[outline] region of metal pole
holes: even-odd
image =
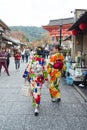
[[[61,47],[62,37],[62,25],[60,25],[60,45]]]
[[[81,69],[83,66],[82,60],[83,50],[83,42],[82,40],[81,47]],[[83,38],[83,37],[82,36],[82,38]]]

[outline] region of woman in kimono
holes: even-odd
[[[32,102],[35,109],[34,112],[34,113],[36,117],[39,113],[39,109],[41,98],[41,91],[43,83],[47,80],[48,80],[47,77],[47,71],[45,69],[45,61],[43,57],[42,58],[43,54],[43,50],[42,47],[38,47],[36,51],[36,54],[33,56],[32,56],[31,60],[26,69],[28,73],[27,72],[27,76],[23,76],[29,81],[29,84],[31,88],[31,90]]]
[[[50,85],[49,90],[52,102],[57,102],[55,101],[59,102],[61,100],[60,87],[59,89],[61,75],[63,70],[64,68],[65,70],[64,61],[64,57],[61,53],[60,50],[61,52],[61,47],[59,45],[55,45],[54,48],[54,53],[50,58],[50,60],[47,66],[47,71],[49,75]]]

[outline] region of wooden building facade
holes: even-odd
[[[85,9],[84,11],[76,21],[69,29],[70,33],[72,30],[73,40],[73,46],[72,51],[73,55],[73,59],[75,59],[75,57],[78,51],[81,53],[81,58],[83,61],[82,57],[83,59],[84,57],[85,63],[84,63],[86,67],[87,65],[87,12]],[[82,68],[82,64],[81,62],[81,66]],[[81,13],[81,10],[80,11]]]
[[[16,40],[11,38],[10,35],[11,30],[0,18],[0,47],[4,45],[5,46],[10,47],[19,46],[20,44],[20,42],[16,41]]]

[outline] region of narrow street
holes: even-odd
[[[26,63],[21,63],[21,66],[19,71],[16,71],[15,69],[15,65],[13,59],[14,58],[11,58],[9,70],[10,72],[10,76],[7,76],[3,69],[0,78],[0,130],[87,130],[87,102],[84,101],[84,100],[76,90],[73,86],[68,86],[65,81],[65,79],[61,79],[61,85],[60,83],[61,91],[61,102],[59,103],[52,103],[50,97],[48,89],[46,86],[43,86],[42,92],[42,96],[40,109],[40,113],[38,117],[36,117],[34,116],[32,104],[31,99],[30,97],[26,97],[22,95],[21,89],[23,84],[24,78],[23,80],[22,75],[26,65]]]

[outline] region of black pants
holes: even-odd
[[[26,56],[26,64],[28,61],[28,56]]]
[[[8,59],[7,61],[7,68],[9,68],[9,65],[10,61]]]
[[[24,63],[24,55],[22,55],[22,60]]]

